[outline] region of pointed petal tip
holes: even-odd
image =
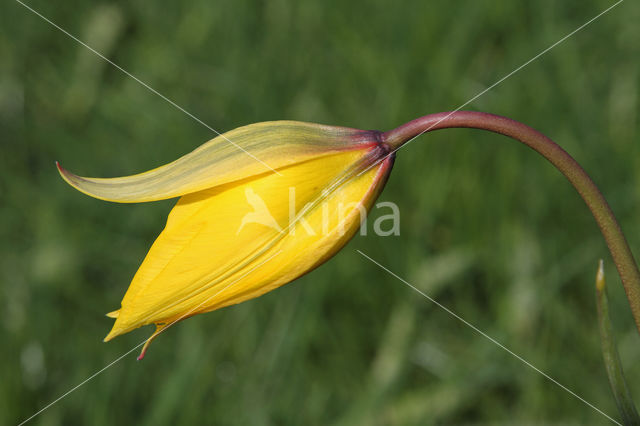
[[[110,318],[117,319],[119,315],[120,311],[119,309],[112,311],[106,314],[105,315]]]
[[[76,182],[74,180],[79,177],[78,176],[72,173],[67,170],[57,161],[55,163],[58,171],[60,175],[63,179],[67,183],[74,188],[83,192],[78,186]]]
[[[56,160],[56,166],[60,175],[66,183],[75,189],[84,194],[100,200],[116,202],[132,202],[131,200],[123,199],[117,193],[100,191],[100,181],[108,181],[118,179],[91,178],[83,177],[73,173],[62,167],[60,163]]]
[[[56,159],[55,164],[57,169],[60,175],[64,178],[64,173],[65,175],[66,171]]]
[[[69,172],[63,167],[62,166],[59,161],[56,160],[55,163],[57,169],[60,174],[64,177],[64,176],[69,174]]]
[[[103,342],[107,342],[111,340],[121,334],[122,334],[121,330],[114,327],[107,335],[103,340]]]

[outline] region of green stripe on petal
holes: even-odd
[[[275,121],[252,124],[232,130],[207,142],[190,153],[170,163],[143,173],[124,177],[110,178],[93,178],[77,176],[58,165],[59,172],[65,181],[78,190],[93,197],[104,200],[123,203],[152,201],[171,198],[199,191],[260,174],[271,173],[280,168],[312,159],[342,151],[367,148],[376,143],[372,132],[348,128],[292,121]]]

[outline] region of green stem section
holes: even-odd
[[[544,157],[564,175],[579,193],[592,213],[604,237],[624,286],[636,325],[640,333],[640,272],[627,242],[615,217],[607,202],[595,184],[581,166],[564,150],[545,135],[526,125],[502,116],[472,111],[455,111],[438,113],[424,116],[382,134],[382,141],[394,151],[421,134],[431,131],[448,128],[470,128],[486,130],[510,137],[528,146]]]
[[[596,299],[598,312],[602,351],[606,370],[611,389],[615,399],[617,407],[625,425],[640,425],[640,417],[639,417],[625,379],[622,366],[616,346],[609,314],[609,309],[603,265],[603,261],[600,259],[596,280]]]

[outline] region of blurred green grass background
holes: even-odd
[[[256,300],[190,319],[160,336],[142,363],[131,354],[34,419],[33,424],[273,425],[552,424],[605,424],[609,421],[359,255],[354,249],[362,250],[617,419],[600,355],[593,287],[598,257],[605,257],[615,330],[632,393],[640,399],[640,342],[607,248],[581,199],[559,173],[531,151],[498,135],[468,130],[447,130],[423,136],[401,151],[382,200],[393,201],[402,209],[400,237],[358,236],[330,262],[299,280]],[[134,346],[152,332],[143,328],[105,344],[100,342],[112,324],[103,314],[117,307],[134,273],[161,228],[174,201],[137,205],[108,204],[73,191],[57,176],[54,159],[80,175],[115,176],[141,171],[174,160],[212,137],[212,133],[15,2],[6,1],[0,11],[0,277],[1,283],[0,424],[17,424]],[[506,0],[303,2],[271,1],[105,2],[32,0],[27,3],[219,131],[259,121],[287,119],[387,130],[426,113],[454,109],[610,5],[610,1],[516,2]],[[640,150],[639,146],[640,4],[628,0],[467,107],[518,119],[546,133],[576,157],[599,185],[618,216],[634,251],[640,254]]]

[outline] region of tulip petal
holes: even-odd
[[[281,174],[263,174],[183,196],[171,212],[165,228],[153,245],[135,276],[124,298],[114,326],[104,341],[146,324],[171,324],[186,317],[238,303],[258,296],[289,282],[320,265],[338,251],[353,235],[358,228],[361,209],[368,209],[382,189],[394,159],[386,159],[361,175],[363,151],[349,151],[306,161],[280,169]]]
[[[95,198],[122,203],[152,201],[170,198],[199,191],[261,174],[272,174],[275,170],[311,159],[346,151],[366,148],[375,144],[372,132],[347,128],[291,121],[273,121],[253,124],[235,129],[213,139],[186,155],[168,164],[140,174],[115,178],[92,178],[78,176],[57,165],[62,178],[76,189]]]

